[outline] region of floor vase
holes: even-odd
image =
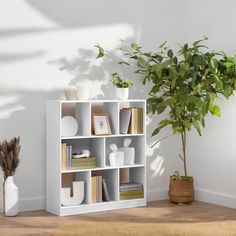
[[[15,184],[13,178],[13,176],[8,176],[4,184],[5,202],[4,200],[5,208],[5,215],[8,216],[16,216],[19,212],[19,192],[18,188]]]

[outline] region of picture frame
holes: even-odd
[[[93,130],[95,135],[111,135],[111,130],[109,121],[109,117],[107,113],[94,113],[92,116],[92,122]]]

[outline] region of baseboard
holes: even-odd
[[[147,191],[147,201],[150,202],[160,200],[165,200],[169,198],[168,195],[168,189],[162,189],[158,190],[151,190]]]
[[[19,203],[20,211],[20,212],[27,211],[42,210],[46,208],[45,198],[43,197],[36,197],[34,198],[26,198],[20,199]],[[0,210],[2,213],[3,207],[2,209],[3,205],[2,199],[0,199]]]
[[[236,196],[223,193],[210,191],[203,189],[195,189],[195,200],[205,202],[210,203],[227,207],[234,208],[236,209]]]
[[[195,200],[210,203],[219,205],[236,209],[236,196],[223,193],[210,191],[203,189],[195,189]],[[28,198],[20,199],[20,211],[22,211],[44,210],[45,208],[45,197],[37,197],[33,198]],[[150,202],[160,200],[165,200],[169,198],[168,195],[168,189],[162,189],[158,190],[149,190],[147,193],[147,201]],[[0,199],[0,211],[2,211],[2,199]]]

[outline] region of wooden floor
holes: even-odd
[[[195,202],[190,205],[180,205],[172,204],[167,201],[150,202],[147,207],[136,208],[113,211],[96,213],[65,217],[58,217],[44,211],[24,212],[16,217],[5,217],[0,214],[0,235],[8,236],[9,235],[15,235],[19,236],[24,235],[47,235],[48,232],[66,223],[81,220],[96,220],[100,219],[109,221],[110,220],[117,221],[138,220],[142,219],[154,222],[169,222],[167,223],[176,222],[174,223],[183,222],[208,222],[213,221],[236,220],[236,210],[224,207],[200,202]]]

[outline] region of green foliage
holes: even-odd
[[[112,83],[115,87],[122,88],[128,88],[132,86],[133,82],[131,80],[127,79],[122,79],[118,73],[116,72],[114,73],[112,73]]]
[[[152,135],[158,134],[163,127],[171,126],[174,133],[183,133],[195,128],[201,136],[201,128],[205,126],[205,117],[209,112],[213,115],[220,116],[221,114],[220,107],[215,104],[217,97],[222,96],[227,98],[231,96],[236,86],[235,57],[228,57],[225,53],[210,51],[207,47],[201,44],[208,38],[205,38],[194,42],[190,45],[186,43],[182,46],[176,54],[173,50],[166,46],[166,41],[161,45],[159,52],[143,52],[142,48],[133,42],[128,48],[122,50],[130,59],[135,60],[138,68],[136,72],[143,75],[143,83],[151,82],[153,86],[149,93],[149,97],[147,100],[148,112],[152,114],[161,114],[165,112],[166,116],[163,120],[161,120]]]
[[[217,52],[209,50],[203,43],[208,38],[206,38],[196,41],[191,45],[187,44],[182,45],[177,52],[167,47],[165,42],[160,46],[158,52],[143,52],[142,48],[133,42],[129,47],[124,47],[121,49],[128,58],[134,61],[138,68],[136,72],[142,75],[143,79],[143,84],[151,83],[152,87],[149,93],[149,97],[147,100],[147,111],[153,115],[165,113],[164,118],[159,123],[151,136],[157,135],[164,127],[171,126],[174,134],[180,134],[182,138],[183,156],[179,155],[184,162],[185,171],[185,175],[187,175],[185,148],[186,150],[186,132],[194,128],[201,136],[201,130],[205,125],[205,118],[208,113],[220,117],[221,113],[220,107],[216,103],[216,99],[220,97],[228,98],[233,94],[233,90],[236,89],[236,70],[235,65],[236,59],[227,55],[223,52]]]

